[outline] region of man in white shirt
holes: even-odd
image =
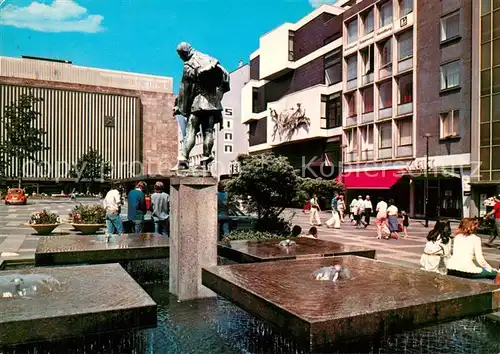
[[[318,201],[316,194],[313,194],[313,196],[310,201],[311,208],[310,217],[310,223],[311,227],[316,225],[321,226],[321,222],[319,214],[320,210],[319,204]]]
[[[370,218],[372,213],[373,207],[370,196],[368,195],[366,195],[366,197],[364,201],[365,210],[364,212],[365,218],[364,222],[365,224],[365,228],[369,225],[370,221]]]
[[[356,224],[356,228],[361,228],[363,223],[362,218],[364,214],[365,208],[365,203],[362,196],[360,195],[359,194],[358,199],[356,205],[356,212],[355,216]]]
[[[106,214],[107,234],[123,234],[123,225],[120,217],[122,202],[121,194],[119,190],[119,184],[113,184],[110,190],[106,195],[103,201],[103,205],[106,210]]]
[[[378,202],[376,206],[376,210],[377,214],[376,217],[377,235],[377,239],[381,239],[382,235],[382,231],[384,227],[388,230],[386,225],[387,219],[387,214],[388,204],[382,199],[384,198],[379,197]]]

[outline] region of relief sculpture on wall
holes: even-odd
[[[270,114],[273,124],[273,129],[272,138],[274,142],[277,137],[279,141],[290,141],[296,133],[303,129],[309,132],[310,122],[310,118],[306,117],[306,111],[301,107],[301,103],[297,103],[297,107],[284,110],[278,114],[274,108],[270,108]]]

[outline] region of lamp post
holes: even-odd
[[[424,188],[425,198],[424,204],[425,224],[425,228],[429,227],[428,203],[429,189],[429,138],[433,136],[427,132],[424,136],[426,140],[426,157],[425,178],[425,184]]]

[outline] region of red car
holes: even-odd
[[[27,201],[27,197],[24,191],[24,190],[17,188],[10,188],[12,189],[8,189],[7,194],[5,198],[5,203],[6,205],[17,204],[21,204],[26,205]]]

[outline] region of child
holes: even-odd
[[[403,225],[403,230],[404,234],[403,238],[407,238],[408,236],[407,229],[409,225],[409,217],[405,210],[402,211]]]
[[[434,229],[430,231],[427,237],[428,242],[426,243],[423,254],[420,260],[422,270],[439,273],[443,275],[447,274],[447,264],[451,254],[451,242],[450,238],[451,234],[451,229],[450,222],[446,219],[441,219],[435,223]]]

